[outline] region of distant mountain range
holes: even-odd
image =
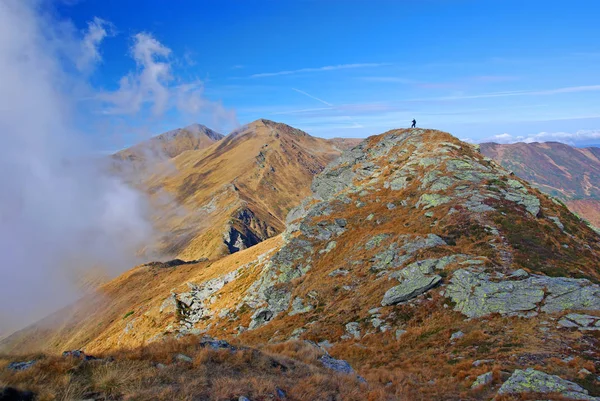
[[[512,171],[518,176],[528,181],[542,191],[559,199],[566,203],[571,210],[587,220],[596,227],[600,227],[600,148],[593,147],[579,148],[556,142],[546,142],[544,143],[526,143],[506,144],[486,143],[480,144],[480,149],[483,154],[495,160],[507,169]]]

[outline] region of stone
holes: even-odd
[[[21,371],[26,370],[32,367],[37,361],[35,360],[29,360],[31,361],[17,362],[12,362],[7,365],[7,369],[17,371]]]
[[[399,340],[401,336],[407,332],[406,330],[401,329],[397,329],[395,333],[395,336],[396,340]]]
[[[350,322],[345,325],[346,332],[351,336],[358,340],[361,336],[360,329],[360,324],[357,322]]]
[[[251,401],[250,399],[244,396],[240,396],[238,399],[238,401]]]
[[[323,254],[324,253],[328,253],[335,249],[337,245],[337,243],[336,241],[332,241],[328,243],[325,249],[320,250],[319,253]]]
[[[558,376],[544,373],[531,368],[524,370],[517,369],[501,387],[498,392],[499,395],[508,394],[535,393],[558,393],[563,397],[575,400],[600,400],[598,397],[592,397],[588,395],[588,391],[577,384],[566,380]]]
[[[540,305],[543,312],[549,313],[572,309],[589,310],[600,310],[600,286],[593,284],[588,280],[534,275],[517,281],[513,280],[505,280],[497,282],[491,281],[489,275],[485,273],[480,273],[465,269],[456,270],[444,295],[456,303],[455,310],[461,312],[470,318],[483,316],[493,313],[498,313],[506,315],[517,315],[527,312],[537,310]]]
[[[562,231],[564,231],[565,227],[564,226],[558,217],[553,216],[549,216],[548,219],[552,220],[559,228]]]
[[[345,276],[349,274],[349,271],[344,269],[335,269],[335,270],[328,274],[328,276],[333,277],[341,276]]]
[[[510,277],[515,278],[525,278],[529,277],[529,273],[522,269],[518,269],[510,275]]]
[[[558,325],[565,328],[576,328],[582,331],[591,330],[600,330],[600,317],[590,315],[571,313],[565,316],[558,321]]]
[[[230,344],[224,340],[218,340],[208,336],[206,336],[200,341],[199,345],[203,348],[209,348],[213,350],[227,349],[231,351],[236,351],[238,348]]]
[[[307,313],[313,309],[313,305],[306,305],[306,307],[303,303],[303,300],[299,297],[295,297],[293,301],[292,302],[292,309],[293,310],[288,313],[289,316],[294,316],[294,315]]]
[[[492,359],[486,359],[484,360],[477,360],[472,363],[472,366],[477,367],[478,367],[484,364],[488,364],[494,362],[494,360]]]
[[[176,298],[175,294],[171,294],[170,296],[166,298],[164,302],[160,305],[159,313],[175,313],[176,311]]]
[[[369,250],[379,246],[381,245],[382,241],[390,237],[390,234],[378,234],[374,236],[371,239],[365,243],[365,249]]]
[[[471,388],[476,388],[482,386],[491,384],[493,381],[493,373],[491,372],[487,372],[477,377],[473,384],[472,384]]]
[[[347,226],[347,220],[342,218],[337,218],[336,217],[335,222],[339,227],[344,228]]]
[[[391,288],[386,292],[381,303],[383,306],[394,305],[414,298],[437,285],[442,279],[440,275],[426,276],[421,275],[410,278],[408,278],[399,285]]]
[[[451,198],[447,196],[436,194],[422,194],[419,200],[415,206],[418,207],[423,207],[423,209],[427,209],[435,207],[440,205],[446,203],[450,202]]]
[[[463,337],[464,337],[464,333],[462,331],[458,331],[454,333],[453,333],[450,338],[450,341],[454,341],[459,339]]]
[[[389,185],[390,189],[397,191],[403,189],[407,186],[408,181],[407,177],[399,177],[392,180]]]
[[[179,353],[174,356],[174,358],[175,360],[181,362],[192,363],[193,361],[194,360],[190,357],[184,354]]]
[[[319,358],[324,367],[340,373],[349,374],[353,374],[355,373],[353,369],[347,361],[333,358],[329,355],[324,355]]]
[[[300,336],[307,330],[304,328],[297,328],[291,333],[290,340],[296,340],[300,338]]]
[[[83,351],[79,350],[74,350],[70,351],[66,351],[62,353],[62,356],[66,358],[67,357],[71,357],[88,361],[90,360],[94,360],[98,359],[97,357],[90,355],[85,354]]]

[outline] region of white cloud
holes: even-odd
[[[63,30],[63,22],[41,14],[35,0],[1,0],[0,5],[0,134],[2,141],[0,153],[0,252],[2,256],[0,288],[0,332],[12,329],[41,317],[75,299],[81,295],[73,284],[74,273],[100,267],[110,268],[113,274],[132,266],[136,260],[135,251],[150,238],[152,228],[145,215],[146,205],[142,196],[108,173],[87,142],[90,136],[75,130],[73,120],[78,94],[73,91],[87,84],[81,74],[70,74],[74,67],[63,65],[69,60],[76,60],[83,45],[80,39]],[[66,60],[63,53],[68,50],[74,51]],[[98,43],[98,35],[89,43]]]
[[[305,68],[293,70],[288,70],[276,72],[264,73],[260,73],[251,75],[250,78],[259,78],[277,76],[299,74],[299,73],[318,72],[345,69],[368,68],[386,66],[392,64],[388,63],[357,63],[355,64],[346,64],[327,66],[320,67],[314,68]]]
[[[102,61],[102,58],[98,47],[107,36],[112,36],[114,32],[112,24],[98,17],[94,17],[92,21],[88,22],[88,28],[81,43],[81,52],[76,60],[76,66],[81,71],[88,71],[98,63]]]
[[[97,97],[105,106],[102,114],[113,115],[136,115],[143,114],[147,106],[154,117],[162,116],[167,110],[174,109],[183,114],[191,121],[201,121],[218,129],[226,128],[230,129],[238,125],[235,111],[225,108],[221,102],[213,101],[204,97],[204,83],[199,80],[193,80],[189,82],[180,82],[175,75],[174,67],[177,63],[172,56],[172,50],[161,43],[149,33],[139,33],[133,36],[133,43],[130,50],[131,57],[135,60],[137,68],[121,78],[119,82],[119,88],[114,91],[101,91]]]
[[[152,105],[152,113],[156,116],[160,115],[165,111],[170,95],[168,85],[173,79],[171,72],[171,65],[167,59],[171,53],[170,49],[163,45],[148,33],[139,33],[133,36],[133,44],[130,50],[130,54],[135,61],[138,69],[130,73],[120,79],[118,90],[111,92],[104,92],[99,95],[100,99],[109,104],[106,114],[135,114],[139,112],[144,104],[148,103]]]
[[[538,142],[560,142],[574,146],[580,144],[588,143],[594,141],[600,141],[600,130],[581,130],[574,133],[560,132],[542,132],[535,134],[524,136],[516,136],[506,133],[497,135],[479,140],[475,141],[479,143],[492,142],[506,144],[521,142],[527,143]]]

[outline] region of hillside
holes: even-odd
[[[206,147],[190,148],[165,161],[157,163],[130,182],[151,195],[156,211],[156,223],[163,235],[158,242],[158,254],[186,260],[194,260],[207,257],[212,259],[244,249],[279,233],[285,228],[285,215],[308,194],[312,178],[324,168],[326,164],[338,156],[340,151],[324,139],[312,137],[304,132],[285,125],[266,120],[257,120]],[[175,142],[185,143],[182,139]]]
[[[543,143],[527,143],[507,144],[485,143],[480,145],[482,154],[495,160],[508,170],[512,171],[518,176],[528,181],[546,193],[564,201],[570,209],[598,227],[600,222],[600,148],[576,148],[562,143],[552,142]]]
[[[366,388],[379,394],[371,399],[409,400],[540,399],[594,399],[600,392],[596,374],[599,360],[600,294],[600,237],[560,204],[516,177],[469,145],[439,130],[392,130],[366,140],[327,166],[312,182],[312,194],[287,215],[287,229],[280,235],[215,261],[186,264],[151,264],[137,267],[103,286],[98,296],[90,297],[1,342],[5,350],[16,352],[41,348],[51,352],[80,348],[92,353],[149,345],[177,337],[204,334],[261,348],[303,340],[317,343],[334,357],[345,359],[366,381]],[[211,154],[222,154],[247,135],[236,133],[223,140]],[[261,131],[286,137],[269,123],[260,122],[250,133]],[[210,160],[202,159],[202,168],[212,180],[215,156]],[[188,200],[197,196],[197,189],[186,193]],[[180,169],[187,160],[177,160]],[[239,185],[239,193],[250,191]]]
[[[186,127],[173,130],[154,137],[123,150],[116,153],[113,157],[118,160],[127,160],[131,162],[158,161],[168,158],[172,158],[186,151],[203,149],[222,139],[223,135],[201,124],[194,124]]]

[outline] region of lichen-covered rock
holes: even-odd
[[[299,297],[295,297],[292,303],[292,310],[287,314],[290,316],[294,316],[294,315],[307,313],[313,309],[313,305],[304,305],[303,300]]]
[[[431,248],[438,246],[448,245],[443,239],[434,234],[429,234],[425,237],[406,235],[402,235],[398,237],[398,241],[389,245],[388,248],[374,255],[371,261],[373,264],[371,268],[372,271],[378,271],[390,269],[395,269],[401,267],[409,260],[413,257],[413,254],[422,249]],[[366,243],[367,250],[372,246],[371,241],[375,242],[375,238]],[[377,238],[377,245],[381,242],[381,238],[388,238],[386,237]]]
[[[349,334],[344,336],[346,337],[344,338],[349,338],[353,337],[355,339],[360,339],[361,335],[360,328],[360,324],[357,322],[350,322],[345,325],[346,332]]]
[[[385,294],[381,303],[383,306],[394,305],[412,299],[437,285],[442,279],[440,275],[427,276],[420,274],[418,274],[405,279],[400,285],[390,288]]]
[[[438,206],[442,204],[450,202],[451,198],[447,196],[436,194],[427,194],[427,193],[420,196],[419,200],[415,206],[418,207],[422,207],[424,210]]]
[[[455,341],[463,337],[464,337],[465,334],[461,331],[458,331],[454,333],[453,332],[450,338],[450,341]]]
[[[492,372],[488,372],[478,376],[472,385],[471,388],[476,388],[482,386],[491,384],[493,380],[493,374]]]
[[[525,370],[515,370],[508,380],[499,389],[498,394],[543,393],[541,394],[554,393],[559,394],[563,397],[575,400],[600,400],[598,397],[592,397],[588,395],[588,391],[577,384],[566,380],[556,375],[550,375],[530,368]]]
[[[567,310],[600,310],[600,287],[585,279],[575,279],[560,277],[552,277],[533,275],[526,279],[520,280],[512,280],[492,281],[487,273],[463,269],[455,271],[444,294],[457,304],[455,309],[472,318],[495,313],[510,315],[520,315],[524,312],[535,311],[540,307],[541,311],[549,313]]]
[[[570,313],[565,316],[558,321],[558,325],[562,327],[569,328],[576,328],[583,331],[596,331],[600,330],[600,317],[596,316],[588,315],[584,314]]]

